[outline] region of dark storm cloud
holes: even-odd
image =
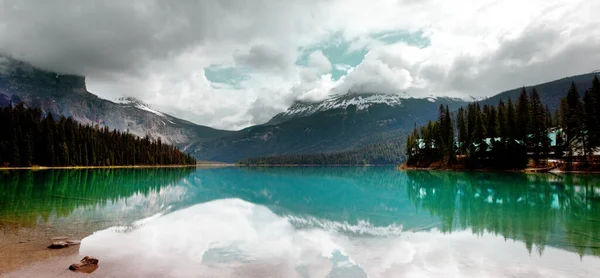
[[[120,1],[112,0],[100,1],[86,0],[76,1],[64,0],[42,1],[7,1],[0,1],[0,52],[29,61],[38,66],[62,72],[85,74],[97,72],[124,72],[135,73],[150,61],[166,59],[203,44],[208,41],[221,43],[236,42],[245,42],[265,36],[277,35],[283,23],[274,24],[284,16],[274,10],[288,8],[275,1],[268,0],[254,1],[215,0],[195,1]],[[249,54],[265,54],[259,49],[253,49]],[[256,58],[246,56],[245,61],[254,63]],[[289,5],[300,1],[291,1]]]
[[[294,63],[295,57],[289,55],[273,47],[266,45],[255,45],[250,48],[248,52],[235,54],[234,58],[236,63],[241,66],[248,66],[257,69],[270,69],[287,71]]]

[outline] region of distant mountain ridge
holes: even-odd
[[[586,89],[590,88],[594,76],[600,73],[588,73],[559,79],[535,85],[524,86],[529,94],[534,86],[537,90],[543,104],[548,106],[549,109],[553,112],[559,108],[561,99],[566,96],[571,83],[574,82],[578,89],[579,93],[582,98]],[[518,99],[520,92],[521,94],[522,87],[505,91],[480,101],[482,105],[488,104],[489,105],[497,105],[501,99],[506,103],[510,97],[514,103]]]

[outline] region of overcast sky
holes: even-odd
[[[210,0],[186,1],[138,0],[92,1],[84,0],[20,1],[0,0],[0,51],[30,62],[39,67],[60,72],[87,75],[88,91],[108,99],[126,96],[139,98],[159,110],[197,123],[225,129],[236,129],[266,121],[278,112],[285,110],[295,100],[320,100],[331,94],[353,91],[396,93],[405,92],[417,96],[437,95],[460,96],[489,96],[504,90],[600,69],[600,1],[580,0],[267,0]]]

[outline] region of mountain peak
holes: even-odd
[[[139,109],[147,111],[155,114],[159,116],[164,116],[164,114],[151,108],[148,104],[136,98],[132,97],[122,97],[115,99],[113,102],[127,106],[135,107]]]
[[[134,97],[124,96],[125,97],[120,97],[115,99],[114,102],[121,104],[130,105],[135,105],[148,106],[148,104]]]
[[[398,95],[398,94],[364,93],[349,93],[347,94],[341,94],[333,95],[324,100],[319,102],[297,101],[286,111],[275,116],[270,122],[276,122],[296,117],[300,117],[310,115],[322,111],[334,109],[345,109],[352,105],[356,106],[358,110],[363,110],[367,109],[373,105],[380,104],[392,106],[400,106],[403,99],[409,98],[407,94]]]

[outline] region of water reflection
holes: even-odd
[[[440,229],[445,232],[451,232],[457,229],[471,229],[476,235],[488,232],[524,242],[527,249],[530,253],[534,245],[541,256],[547,244],[576,251],[580,255],[589,254],[600,255],[600,203],[599,199],[600,179],[596,176],[576,176],[570,175],[560,176],[548,174],[539,175],[479,173],[464,173],[411,171],[406,173],[408,182],[407,193],[414,205],[441,219],[442,223]]]
[[[62,224],[60,222],[77,223],[84,226],[91,223],[99,223],[104,225],[119,224],[145,217],[163,210],[170,204],[178,204],[185,195],[186,188],[178,186],[178,182],[196,170],[182,167],[177,169],[116,169],[70,170],[20,171],[0,172],[0,226],[5,228],[34,227],[40,223]]]
[[[469,230],[442,233],[438,229],[380,236],[360,236],[336,231],[330,227],[299,229],[290,223],[286,217],[274,213],[265,206],[253,204],[239,199],[221,199],[188,207],[163,216],[148,220],[146,224],[125,233],[116,228],[99,231],[83,240],[81,248],[82,254],[92,254],[102,258],[102,266],[95,274],[103,276],[153,277],[332,277],[597,277],[600,272],[600,258],[592,257],[581,260],[577,254],[548,246],[544,256],[531,256],[524,251],[521,243],[505,240],[501,237],[486,233],[475,235]],[[135,258],[135,263],[131,263],[131,258]]]
[[[92,232],[112,226],[129,225],[135,221],[159,213],[173,213],[197,204],[226,199],[240,199],[252,204],[263,206],[298,230],[322,229],[352,237],[359,236],[379,238],[435,230],[446,235],[467,231],[477,237],[495,235],[514,240],[525,246],[522,252],[544,254],[547,246],[557,247],[583,256],[587,254],[600,255],[600,177],[588,175],[532,175],[504,173],[468,173],[415,171],[401,172],[391,168],[336,167],[332,168],[230,168],[211,169],[129,169],[107,170],[15,171],[0,173],[0,225],[4,227],[37,226],[40,222],[67,226]]]

